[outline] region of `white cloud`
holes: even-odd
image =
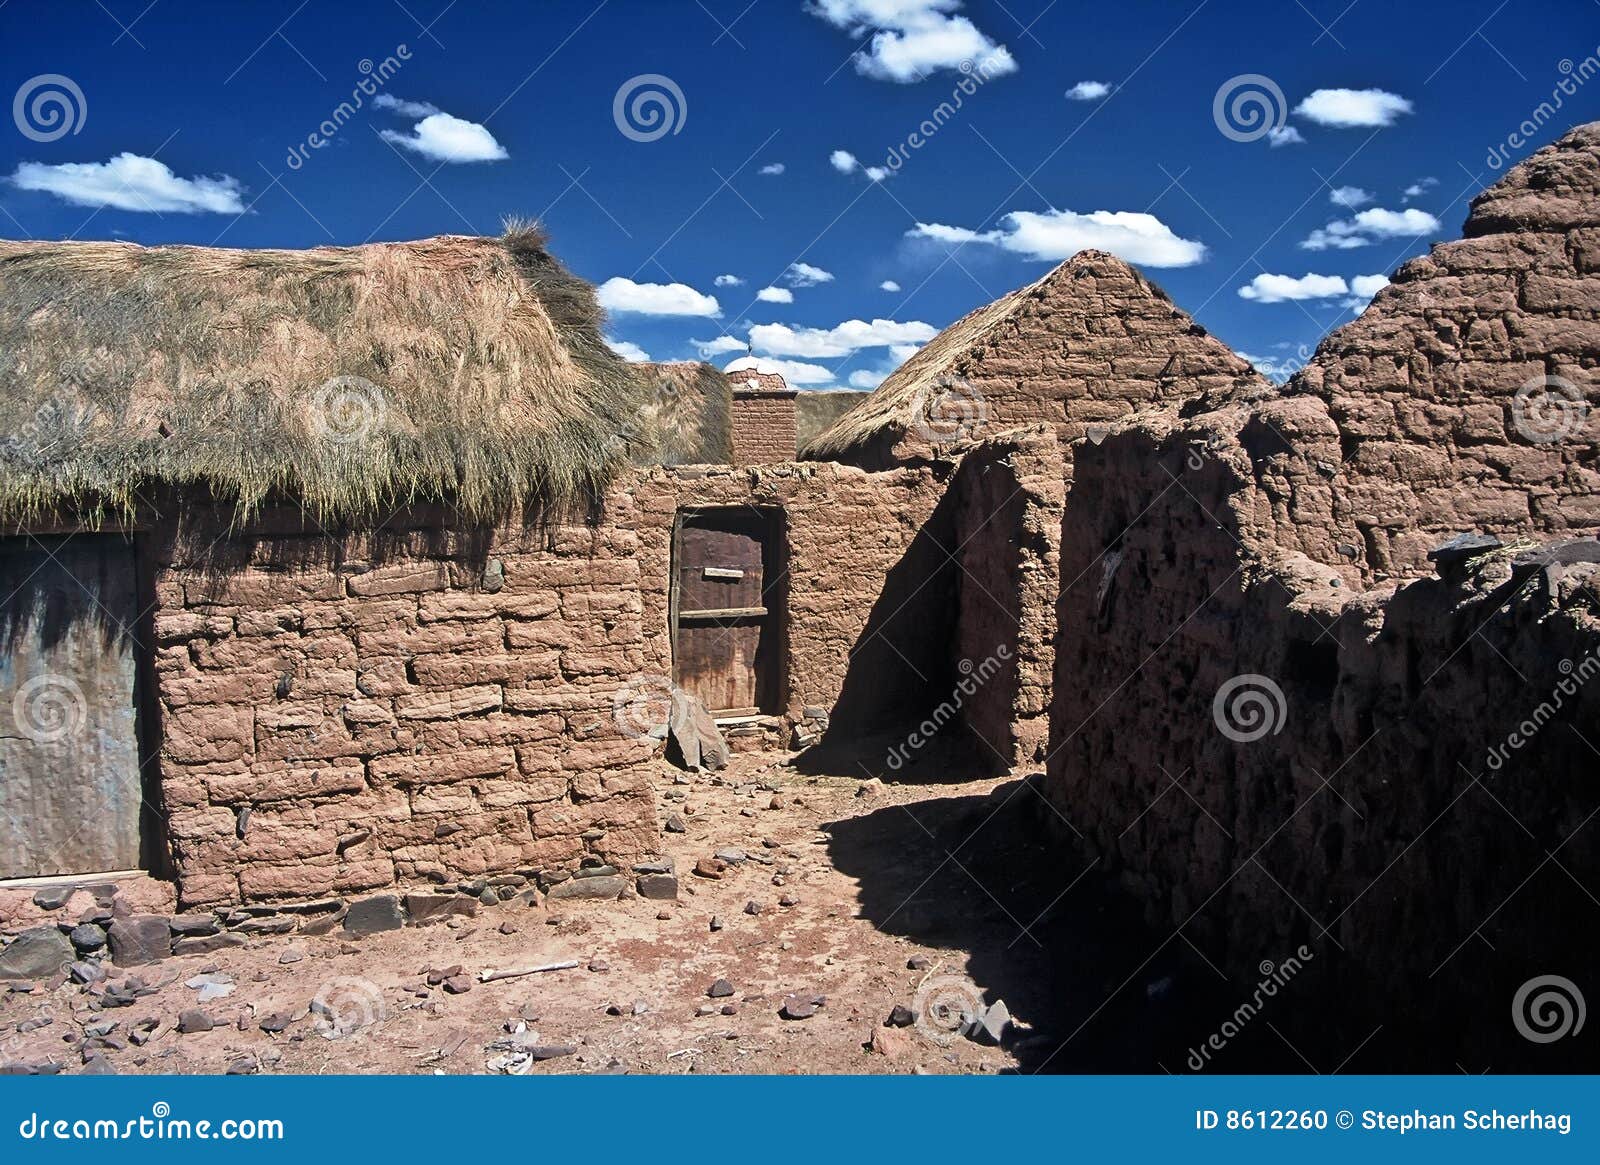
[[[1442,224],[1435,216],[1416,208],[1394,211],[1381,208],[1368,208],[1349,219],[1333,221],[1313,232],[1299,244],[1301,248],[1316,251],[1332,249],[1352,249],[1368,245],[1378,239],[1422,236],[1439,230]]]
[[[793,292],[786,288],[769,286],[761,289],[757,292],[757,299],[762,302],[785,304],[792,304],[794,300]]]
[[[922,343],[934,337],[937,329],[921,321],[902,322],[880,319],[867,322],[854,318],[829,329],[771,324],[756,325],[750,329],[750,342],[759,351],[775,355],[817,358],[842,357],[862,349]]]
[[[65,163],[53,165],[29,162],[20,164],[9,180],[20,189],[50,193],[73,205],[139,212],[209,213],[242,214],[246,209],[242,199],[242,183],[230,176],[182,178],[174,174],[168,166],[156,159],[124,152],[103,163]]]
[[[1438,179],[1430,176],[1422,178],[1405,188],[1403,192],[1403,203],[1424,194],[1429,190],[1438,185]]]
[[[784,274],[785,279],[791,287],[802,288],[832,281],[835,277],[832,273],[810,264],[802,262],[790,263]]]
[[[1267,135],[1270,148],[1277,148],[1294,144],[1303,144],[1305,140],[1296,128],[1286,125],[1269,128]]]
[[[714,286],[723,287],[741,286],[745,281],[736,275],[730,274],[718,274],[714,280]]]
[[[896,293],[901,291],[901,287],[895,280],[886,280],[879,284],[879,289],[886,292]]]
[[[856,370],[849,375],[848,382],[851,387],[859,389],[876,389],[890,373],[865,370]]]
[[[662,284],[638,283],[625,277],[612,277],[599,287],[597,293],[600,304],[608,311],[658,316],[716,316],[721,313],[716,297],[703,294],[682,283]]]
[[[1295,108],[1294,113],[1320,125],[1338,128],[1371,128],[1389,126],[1401,115],[1411,113],[1414,106],[1410,100],[1377,88],[1358,90],[1335,88],[1315,90]]]
[[[409,134],[387,129],[380,132],[385,140],[439,162],[462,163],[502,160],[510,156],[484,126],[441,112],[428,115],[416,123]]]
[[[1354,185],[1331,188],[1329,198],[1332,203],[1349,209],[1353,209],[1371,201],[1373,197],[1372,193]]]
[[[1064,95],[1067,99],[1077,101],[1096,101],[1108,96],[1112,90],[1112,86],[1105,82],[1089,80],[1084,80],[1077,83],[1066,91]]]
[[[649,362],[652,358],[639,346],[629,341],[612,339],[608,339],[607,342],[612,351],[624,360],[630,362]]]
[[[1369,300],[1390,283],[1388,276],[1380,274],[1369,275],[1356,276],[1351,279],[1351,291],[1356,295]]]
[[[831,385],[835,379],[832,371],[823,366],[805,362],[763,357],[759,359],[747,356],[734,360],[725,366],[724,371],[732,372],[747,368],[754,368],[764,372],[778,372],[790,386],[816,386]]]
[[[1348,294],[1350,289],[1343,277],[1309,273],[1301,277],[1264,273],[1253,278],[1250,283],[1238,289],[1237,294],[1242,298],[1263,303],[1276,303],[1289,301],[1323,299]]]
[[[770,163],[759,168],[759,175],[773,176],[782,175],[785,171],[785,165],[782,163]]]
[[[1255,367],[1257,371],[1276,383],[1281,383],[1300,370],[1303,362],[1295,358],[1279,358],[1267,356],[1258,356],[1243,352],[1236,353]]]
[[[1044,212],[1018,211],[1003,216],[1000,229],[983,232],[935,223],[918,223],[906,236],[953,244],[985,242],[1036,260],[1059,261],[1085,249],[1104,249],[1131,263],[1154,267],[1182,267],[1202,262],[1207,250],[1201,242],[1181,238],[1155,216],[1140,212],[1096,211],[1082,214],[1062,209]]]
[[[724,334],[708,341],[692,340],[691,343],[703,358],[731,352],[742,352],[747,350],[747,344],[733,336]]]
[[[405,100],[387,93],[380,93],[373,100],[373,107],[392,111],[400,116],[419,120],[442,111],[431,103]]]
[[[841,149],[836,149],[829,156],[830,165],[841,173],[849,174],[859,167],[859,163],[853,154]]]
[[[961,0],[812,0],[808,10],[857,39],[871,32],[871,44],[853,56],[858,73],[874,79],[903,83],[918,82],[939,69],[972,69],[975,64],[986,78],[1016,72],[1017,66],[1009,51],[978,30],[968,18],[953,14],[962,7]]]
[[[911,343],[907,344],[892,344],[889,349],[891,357],[895,362],[897,366],[908,360],[920,350],[923,345],[919,343]]]

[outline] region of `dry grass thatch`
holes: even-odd
[[[731,387],[724,373],[707,364],[698,362],[676,362],[668,363],[640,363],[633,366],[648,388],[641,418],[642,426],[655,441],[650,460],[663,465],[692,464],[726,464],[732,460]]]
[[[865,390],[823,390],[799,392],[796,397],[797,446],[803,450],[819,437],[842,416],[870,396],[872,392]]]
[[[62,507],[96,515],[135,512],[147,491],[164,484],[203,489],[249,513],[271,496],[291,498],[321,520],[361,520],[410,501],[444,500],[476,520],[500,516],[513,507],[555,503],[601,487],[633,451],[631,426],[645,398],[639,378],[603,344],[594,290],[553,259],[538,228],[511,222],[503,238],[443,237],[409,243],[292,251],[249,251],[95,243],[0,243],[0,518],[18,522]]]

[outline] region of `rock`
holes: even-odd
[[[304,951],[298,948],[290,947],[284,950],[280,955],[278,961],[280,965],[289,965],[297,963],[304,959]]]
[[[974,1042],[992,1046],[1000,1044],[1011,1024],[1009,1012],[1003,1001],[998,1000],[964,1026],[963,1033],[966,1037]]]
[[[610,971],[610,966],[607,960],[597,957],[591,959],[587,966],[588,971],[596,973],[604,973]]]
[[[54,926],[42,926],[23,931],[0,954],[0,979],[43,979],[56,975],[76,959],[72,943]]]
[[[709,931],[714,932],[722,930],[724,925],[719,916],[713,915],[709,921]]]
[[[85,985],[96,982],[105,977],[106,973],[98,962],[78,960],[68,964],[68,973],[73,982]]]
[[[457,974],[444,979],[442,986],[446,993],[453,995],[465,994],[472,989],[472,978],[464,974]]]
[[[235,933],[219,933],[211,935],[177,938],[173,944],[173,954],[180,955],[210,953],[218,950],[246,946],[249,940],[246,935]]]
[[[1502,547],[1502,541],[1494,536],[1471,533],[1463,533],[1431,549],[1426,556],[1436,564],[1441,574],[1451,572],[1472,559]]]
[[[748,915],[757,916],[761,914],[763,909],[762,905],[754,900],[749,900],[746,904],[742,911]]]
[[[573,1055],[578,1051],[577,1047],[573,1045],[533,1045],[524,1049],[534,1061],[541,1061]]]
[[[909,1034],[895,1028],[880,1027],[875,1029],[869,1045],[871,1051],[892,1059],[897,1059],[907,1054],[911,1049],[911,1040]]]
[[[434,968],[427,971],[425,977],[426,983],[430,986],[440,986],[450,977],[462,974],[464,969],[460,963],[443,968]]]
[[[399,899],[394,895],[379,895],[351,903],[343,922],[345,931],[354,936],[363,936],[403,928],[405,924],[405,917],[401,910]]]
[[[255,1056],[246,1055],[230,1061],[224,1075],[253,1075],[258,1073],[260,1069],[260,1062]]]
[[[33,896],[32,900],[34,905],[45,911],[54,911],[63,908],[70,899],[77,888],[71,885],[40,888]]]
[[[519,929],[515,923],[510,921],[503,921],[498,928],[498,932],[504,935],[510,935],[518,933]]]
[[[737,1004],[731,1003],[721,1006],[720,1013],[725,1016],[734,1016],[738,1014],[739,1009]]]
[[[729,865],[739,865],[748,860],[748,855],[741,849],[729,847],[715,851],[713,858]]]
[[[574,874],[574,878],[612,877],[619,873],[616,867],[605,864],[595,864],[580,867]]]
[[[676,813],[668,814],[664,826],[665,831],[671,833],[682,833],[686,832],[686,825],[681,816]]]
[[[728,979],[720,978],[711,984],[706,993],[709,998],[722,998],[731,997],[735,992],[734,986]]]
[[[826,996],[812,993],[793,993],[785,996],[779,1015],[786,1020],[802,1020],[812,1018],[826,1003]]]
[[[294,1016],[288,1013],[274,1013],[261,1020],[258,1026],[264,1032],[270,1034],[278,1034],[288,1028],[293,1021]]]
[[[632,867],[632,872],[643,875],[654,874],[668,874],[675,873],[675,860],[670,858],[635,863]]]
[[[649,1006],[643,999],[633,1001],[631,1008],[631,1014],[636,1017],[646,1014],[649,1010]]]
[[[696,864],[693,871],[696,875],[713,880],[720,880],[726,867],[725,863],[713,857],[700,859]]]
[[[166,917],[154,915],[131,915],[114,919],[108,931],[108,941],[114,963],[122,967],[148,964],[162,960],[172,953],[172,938],[170,926]]]
[[[696,1012],[696,1017],[705,1017],[716,1014],[718,1010],[717,1006],[712,1004],[703,1004],[697,1007]]]
[[[106,931],[101,927],[93,923],[82,923],[72,929],[68,936],[74,948],[83,955],[101,950],[106,944]]]
[[[87,1075],[116,1075],[117,1071],[102,1053],[95,1051],[84,1056],[82,1074]]]
[[[872,798],[884,794],[884,786],[881,779],[874,777],[863,781],[856,790],[855,797],[860,798]]]
[[[440,922],[452,917],[474,917],[478,914],[480,903],[477,898],[454,894],[415,892],[404,895],[405,911],[416,925],[425,925]]]
[[[791,893],[787,893],[779,898],[779,905],[786,908],[798,905],[799,899]]]
[[[885,1026],[899,1028],[912,1026],[915,1021],[915,1014],[906,1006],[897,1004],[892,1009],[885,1021]]]
[[[768,807],[771,810],[779,810],[784,808],[785,802],[781,795],[775,794],[770,799]]]
[[[221,972],[213,972],[195,976],[185,981],[185,986],[198,991],[197,1003],[206,1003],[215,999],[224,998],[233,993],[236,988],[232,975]]]
[[[198,1009],[186,1009],[180,1013],[177,1029],[180,1033],[187,1034],[203,1033],[213,1030],[216,1025],[214,1020],[205,1011]]]
[[[175,936],[205,936],[217,934],[221,928],[216,917],[213,913],[178,914],[168,919],[169,928]]]
[[[550,887],[546,897],[551,900],[578,899],[612,900],[618,897],[627,887],[626,881],[619,875],[612,874],[593,877],[576,877]]]
[[[679,884],[676,875],[671,873],[652,873],[639,876],[636,884],[639,895],[645,899],[656,900],[676,900],[679,892]]]
[[[928,969],[931,965],[930,960],[924,956],[919,955],[910,957],[907,961],[907,968],[911,970],[915,970],[919,971]]]

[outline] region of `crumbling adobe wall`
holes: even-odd
[[[403,511],[377,531],[328,535],[294,511],[269,512],[247,529],[228,531],[226,514],[209,514],[153,533],[157,596],[155,672],[161,722],[160,787],[184,906],[309,897],[508,873],[554,873],[575,867],[586,853],[621,862],[659,850],[649,746],[623,735],[614,724],[611,699],[621,680],[640,671],[645,656],[637,545],[631,500],[616,492],[596,525],[576,521],[541,530],[452,531],[444,514]]]
[[[954,576],[957,595],[956,657],[959,674],[988,676],[987,660],[1000,668],[961,703],[965,727],[981,740],[1000,769],[1042,761],[1048,733],[1048,709],[1054,641],[1062,508],[1067,485],[1061,446],[1047,426],[1035,426],[998,436],[966,452],[949,488],[954,500],[953,552],[960,568]]]
[[[1377,574],[1403,576],[1426,570],[1426,549],[1453,533],[1475,529],[1507,535],[1558,535],[1600,529],[1600,376],[1600,174],[1600,127],[1591,124],[1540,151],[1474,200],[1461,240],[1443,244],[1403,265],[1360,318],[1331,335],[1285,391],[1317,394],[1327,401],[1341,432],[1340,515],[1360,528],[1362,553]]]
[[[1593,928],[1573,924],[1595,908],[1575,882],[1600,885],[1600,835],[1583,829],[1599,803],[1588,727],[1600,722],[1600,573],[1590,564],[1513,572],[1509,552],[1483,559],[1474,571],[1351,594],[1359,570],[1337,551],[1333,484],[1321,465],[1340,436],[1318,401],[1304,398],[1177,419],[1169,413],[1126,425],[1098,444],[1080,445],[1062,536],[1062,585],[1047,790],[1059,811],[1090,839],[1098,866],[1141,902],[1158,935],[1180,934],[1238,982],[1255,982],[1259,962],[1278,962],[1304,942],[1317,956],[1302,986],[1340,1004],[1339,1024],[1294,1043],[1317,1062],[1338,1063],[1379,1022],[1390,1067],[1507,1066],[1537,1046],[1513,1037],[1507,1016],[1516,987],[1535,976],[1594,964]],[[1590,676],[1549,716],[1536,710],[1572,675]],[[1558,850],[1565,872],[1545,859]]]
[[[668,677],[673,674],[669,611],[673,519],[680,508],[751,505],[785,509],[787,611],[783,629],[788,681],[786,714],[797,722],[809,706],[828,710],[834,728],[848,732],[880,729],[927,710],[929,687],[948,667],[950,568],[938,545],[951,545],[941,506],[946,482],[927,467],[876,474],[828,463],[791,463],[758,467],[687,467],[655,470],[630,487],[637,502],[645,672]]]

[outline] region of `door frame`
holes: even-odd
[[[760,524],[763,570],[763,599],[767,612],[762,621],[760,637],[762,667],[758,668],[756,679],[757,705],[762,715],[780,715],[787,706],[789,696],[788,601],[788,527],[786,510],[780,505],[681,505],[674,514],[668,570],[668,609],[671,681],[676,687],[679,673],[679,622],[680,572],[682,565],[682,534],[686,518],[732,513],[753,514]]]

